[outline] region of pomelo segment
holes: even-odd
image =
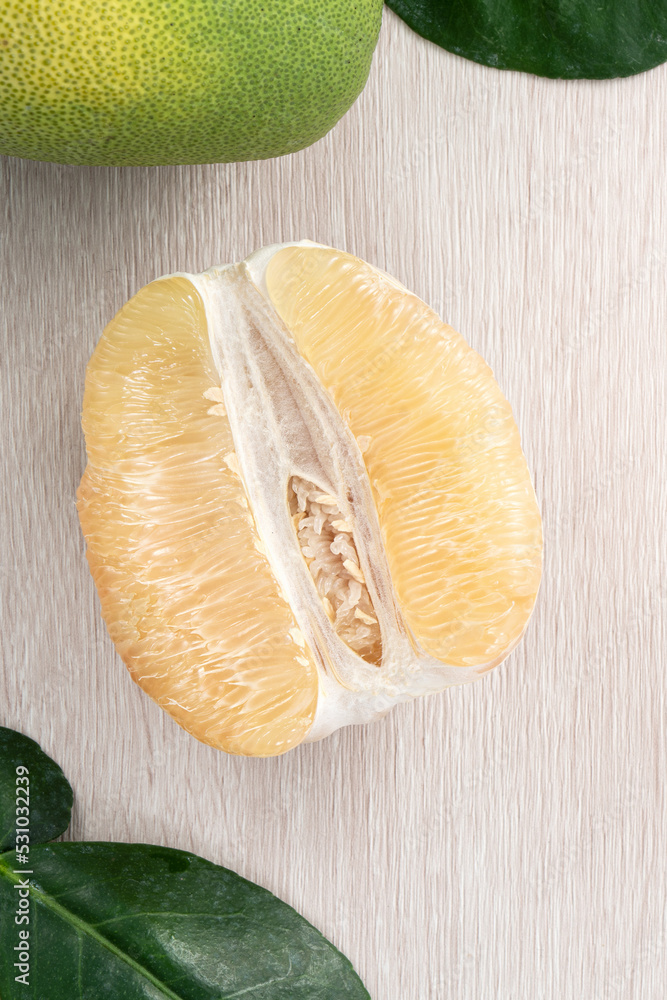
[[[83,419],[89,462],[77,496],[90,562],[110,634],[136,682],[198,739],[231,753],[274,755],[346,725],[377,719],[396,703],[477,678],[509,654],[524,630],[540,584],[542,539],[539,511],[511,411],[486,364],[423,303],[387,276],[349,254],[309,244],[265,248],[241,264],[157,280],[140,292],[107,327],[88,367]]]
[[[300,352],[314,368],[355,437],[366,439],[364,459],[371,481],[392,578],[406,622],[423,649],[452,666],[491,664],[508,652],[523,631],[534,604],[541,576],[541,520],[512,412],[484,360],[419,299],[358,258],[325,248],[287,247],[274,255],[267,266],[266,283],[271,300],[292,334]]]
[[[135,680],[186,729],[202,741],[236,754],[265,755],[280,753],[301,742],[313,722],[317,698],[317,674],[309,651],[300,644],[297,622],[281,594],[261,546],[238,472],[230,429],[210,351],[204,304],[186,278],[168,278],[152,283],[137,294],[107,328],[88,366],[83,419],[89,462],[78,493],[80,519],[87,542],[87,554],[110,634]]]

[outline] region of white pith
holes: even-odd
[[[313,742],[343,726],[368,722],[382,715],[398,702],[476,679],[497,663],[468,667],[450,666],[423,652],[404,622],[391,579],[371,487],[359,445],[312,368],[298,352],[290,334],[270,302],[264,277],[269,260],[283,245],[265,247],[241,264],[213,268],[199,275],[180,275],[191,281],[203,299],[213,355],[236,450],[229,463],[237,464],[263,548],[274,574],[317,665],[319,686],[316,716],[306,739]],[[367,662],[337,635],[335,617],[319,592],[295,527],[292,481],[296,478],[312,485],[330,500],[330,522],[340,521],[358,560],[358,573],[365,585],[355,604],[363,615],[377,620],[381,637],[381,664]],[[323,533],[312,526],[307,533],[310,539]],[[319,554],[317,566],[325,566],[326,558]],[[315,245],[307,242],[283,246]]]

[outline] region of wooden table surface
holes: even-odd
[[[667,65],[628,81],[556,82],[479,67],[427,44],[387,10],[370,80],[360,100],[329,136],[300,154],[262,163],[174,168],[75,168],[0,158],[0,216],[3,508],[0,722],[33,736],[61,763],[76,792],[71,838],[147,841],[195,851],[265,885],[302,912],[350,957],[375,1000],[662,1000],[667,982],[666,618],[667,124]],[[85,365],[104,325],[133,292],[159,274],[237,260],[267,242],[312,238],[353,252],[397,276],[441,313],[489,362],[515,411],[543,513],[546,557],[543,588],[525,641],[503,666],[478,683],[400,707],[378,724],[349,729],[270,761],[233,758],[194,742],[133,685],[106,633],[86,561],[73,498],[85,463],[80,413]]]

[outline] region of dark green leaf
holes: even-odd
[[[100,843],[59,843],[40,847],[32,851],[29,896],[29,924],[14,924],[20,892],[17,884],[23,877],[11,852],[0,857],[0,996],[5,1000],[207,1000],[369,1000],[369,996],[347,959],[295,911],[267,891],[218,866],[189,853],[154,846]],[[10,971],[21,928],[29,930],[29,986],[15,982],[15,969]]]
[[[60,767],[44,753],[35,741],[10,729],[0,727],[0,851],[17,846],[17,829],[20,834],[19,845],[24,852],[25,845],[34,846],[53,839],[65,831],[70,821],[73,798],[72,790]]]
[[[387,0],[388,5],[421,35],[450,51],[480,63],[498,68],[521,70],[548,77],[597,79],[629,76],[649,69],[667,60],[667,0],[493,0]]]

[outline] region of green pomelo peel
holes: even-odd
[[[226,162],[273,157],[303,149],[327,133],[353,103],[366,82],[381,23],[382,0],[167,0],[59,0],[6,0],[0,7],[0,154],[73,164],[146,165]]]

